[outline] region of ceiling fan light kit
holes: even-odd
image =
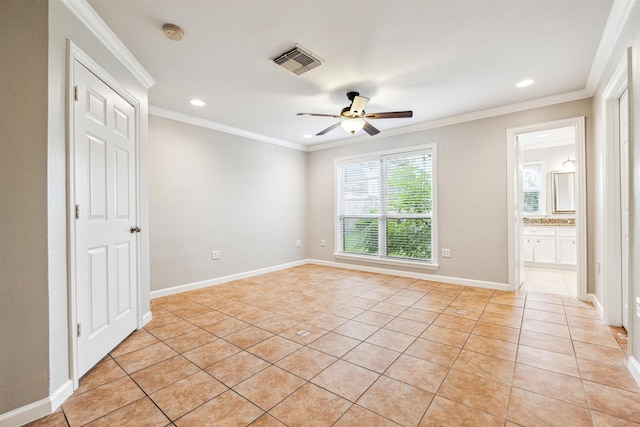
[[[347,132],[351,134],[354,134],[359,131],[363,129],[365,122],[363,119],[357,118],[350,118],[352,119],[347,119],[340,122],[340,126]]]
[[[342,109],[340,115],[309,113],[298,113],[299,116],[305,116],[328,117],[342,119],[341,121],[317,133],[316,136],[322,136],[340,125],[347,133],[354,134],[363,130],[371,136],[377,135],[380,131],[365,120],[366,119],[410,118],[413,114],[412,111],[386,112],[367,114],[365,108],[370,98],[359,96],[359,92],[348,92],[346,97],[351,101],[351,105]]]

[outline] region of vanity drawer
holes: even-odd
[[[576,237],[576,228],[567,226],[565,227],[559,227],[557,228],[559,237]]]
[[[553,227],[524,227],[523,230],[523,234],[526,236],[555,236],[555,228]]]

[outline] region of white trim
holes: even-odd
[[[604,319],[604,313],[603,306],[597,297],[597,295],[593,293],[589,293],[587,294],[587,298],[586,300],[593,303],[600,317],[600,319]]]
[[[628,362],[627,366],[630,372],[638,385],[640,385],[640,363],[633,355],[629,355],[628,358]]]
[[[507,199],[508,265],[510,290],[515,290],[518,286],[517,280],[518,276],[517,271],[519,267],[516,258],[517,248],[519,244],[517,235],[521,224],[516,224],[515,199],[515,191],[517,186],[515,152],[516,136],[520,134],[562,127],[575,126],[575,133],[576,167],[578,182],[576,210],[577,260],[577,281],[578,285],[577,294],[578,299],[585,300],[587,287],[587,239],[586,222],[587,218],[586,205],[586,157],[585,120],[584,116],[571,118],[507,129],[506,135],[507,153]]]
[[[406,134],[449,126],[513,113],[568,102],[575,101],[591,97],[592,93],[583,89],[575,91],[534,100],[487,109],[460,115],[453,116],[429,121],[409,126],[394,129],[386,130],[375,136],[348,137],[345,139],[312,145],[307,147],[306,151],[310,152],[333,148],[377,139]]]
[[[73,381],[67,380],[56,390],[47,397],[38,401],[29,404],[0,415],[0,427],[12,427],[26,424],[51,414],[60,407],[65,400],[73,394]]]
[[[187,284],[179,285],[150,292],[150,298],[152,299],[184,292],[222,284],[225,283],[236,280],[245,279],[259,275],[282,270],[303,265],[308,263],[304,260],[292,262],[249,271],[211,279],[201,281]]]
[[[614,0],[603,32],[592,64],[585,88],[591,95],[594,93],[601,79],[606,66],[609,62],[610,58],[619,39],[630,12],[636,0]]]
[[[312,264],[346,269],[407,277],[438,282],[442,282],[467,286],[506,291],[509,291],[509,285],[504,283],[493,282],[462,278],[396,270],[392,269],[349,264],[345,263],[312,259],[306,259],[298,261],[250,271],[217,278],[158,290],[151,292],[151,299],[172,295],[188,291],[214,286],[233,281],[253,277],[259,275],[282,270],[303,265]]]
[[[385,258],[363,255],[340,253],[337,252],[333,254],[334,258],[342,259],[350,261],[366,262],[371,263],[394,266],[403,267],[416,268],[428,270],[437,270],[440,266],[436,263],[428,263],[417,261],[389,258],[385,257]]]
[[[553,96],[479,111],[425,122],[410,126],[388,130],[375,136],[346,137],[342,139],[311,145],[306,145],[275,138],[222,124],[160,107],[149,105],[149,114],[205,128],[236,135],[305,152],[311,152],[363,142],[367,142],[376,139],[401,135],[463,123],[547,106],[589,98],[593,94],[582,90]]]
[[[601,160],[603,188],[603,199],[600,207],[602,220],[602,271],[601,280],[604,314],[603,319],[608,324],[618,326],[622,325],[623,310],[621,305],[622,297],[622,290],[620,286],[622,280],[621,259],[621,215],[620,206],[621,200],[619,150],[619,99],[628,85],[627,69],[628,65],[626,54],[620,61],[602,96],[603,124],[603,139]]]
[[[307,259],[304,264],[315,264],[319,265],[346,269],[376,273],[393,275],[418,279],[468,286],[505,291],[509,291],[509,285],[504,283],[485,281],[455,277],[413,272],[409,272],[392,269],[373,267],[313,259]]]
[[[143,86],[148,89],[155,85],[155,81],[128,49],[89,4],[86,0],[60,0],[62,4],[78,18],[104,46],[108,49]]]
[[[271,137],[241,129],[185,114],[155,106],[149,106],[149,114],[201,127],[247,138],[300,151],[307,151],[305,146],[303,145]]]
[[[76,237],[75,228],[75,204],[75,161],[74,140],[75,142],[74,105],[73,97],[75,80],[74,65],[76,61],[99,78],[120,96],[133,106],[136,118],[135,129],[137,163],[136,168],[135,185],[137,194],[136,205],[136,222],[140,225],[140,208],[139,204],[140,190],[140,165],[141,157],[140,153],[141,137],[141,103],[139,99],[128,92],[102,67],[70,40],[67,40],[67,102],[66,109],[68,130],[67,135],[67,187],[68,261],[68,300],[69,322],[68,326],[69,346],[69,367],[74,390],[79,388],[77,335],[76,290],[75,260],[76,255],[75,246]],[[141,251],[140,240],[138,236],[136,243],[138,253],[136,261],[138,265],[137,272],[137,287],[136,291],[137,303],[137,323],[139,328],[144,325],[142,314],[142,290]]]
[[[141,328],[147,324],[152,320],[153,316],[151,311],[147,311],[142,317],[142,325],[139,327]]]

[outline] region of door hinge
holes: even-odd
[[[75,207],[75,219],[79,219],[80,213],[80,211],[79,204],[76,204]]]
[[[81,323],[78,323],[77,326],[77,337],[80,337],[81,333]]]
[[[74,87],[74,100],[77,101],[78,101],[78,87],[76,84]]]

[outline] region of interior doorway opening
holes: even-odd
[[[507,141],[509,185],[508,192],[509,283],[512,290],[520,289],[537,292],[549,293],[586,299],[586,185],[584,169],[584,117],[515,128],[507,130]]]
[[[517,189],[522,213],[523,237],[516,242],[521,245],[521,267],[522,275],[519,289],[530,291],[577,297],[576,263],[577,237],[575,226],[576,209],[575,204],[575,156],[575,128],[571,126],[519,134],[517,138],[520,145],[521,158],[518,167],[522,169],[522,184]]]

